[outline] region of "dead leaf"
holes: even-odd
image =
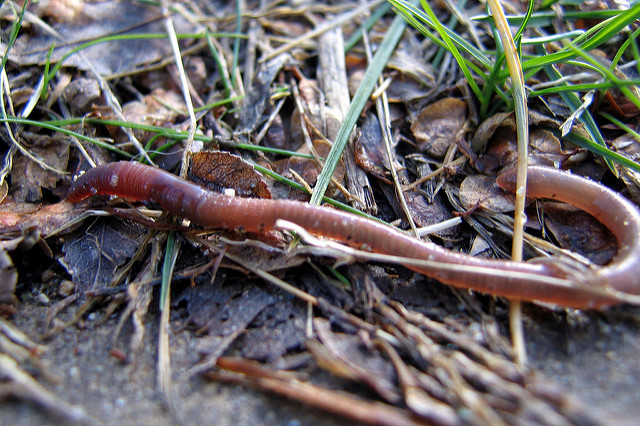
[[[222,193],[225,189],[233,189],[240,197],[271,198],[271,194],[261,174],[254,169],[252,165],[246,162],[240,157],[227,152],[213,151],[203,151],[193,155],[190,164],[189,175],[189,179],[203,186]]]
[[[487,144],[498,128],[502,126],[508,126],[513,130],[515,129],[513,121],[513,113],[497,113],[484,120],[477,128],[472,138],[471,145],[473,151],[479,153],[484,152]]]
[[[67,229],[72,226],[75,218],[87,209],[85,206],[74,204],[64,201],[54,204],[44,206],[28,203],[17,203],[12,200],[5,200],[0,206],[0,234],[21,231],[25,229],[36,228],[41,236],[45,238],[51,235]]]
[[[596,264],[602,265],[608,263],[617,252],[617,243],[615,238],[600,222],[590,215],[565,204],[550,202],[544,202],[544,224],[558,242],[561,247],[583,255]]]
[[[65,88],[63,92],[63,98],[69,105],[73,112],[77,112],[81,115],[90,111],[94,105],[103,105],[102,98],[102,92],[100,88],[99,83],[96,79],[84,78],[78,78],[71,81]]]
[[[39,165],[33,161],[21,155],[17,155],[14,159],[13,167],[11,172],[12,186],[15,190],[12,194],[14,201],[19,202],[36,202],[42,200],[42,188],[53,190],[56,188],[61,176],[49,170],[45,170]],[[37,136],[35,140],[29,148],[30,152],[37,155],[48,165],[58,170],[66,170],[69,156],[69,144],[68,140],[61,137]]]
[[[460,200],[465,209],[470,210],[477,207],[481,207],[493,212],[508,212],[513,211],[513,195],[506,192],[495,184],[495,178],[482,175],[467,176],[461,184],[459,194]]]
[[[435,197],[433,202],[428,202],[425,196],[421,193],[417,191],[405,191],[404,196],[415,223],[418,227],[424,227],[436,224],[452,218],[449,208],[444,206],[440,197]],[[454,237],[460,231],[456,226],[439,232],[437,235]]]
[[[123,106],[122,113],[128,122],[138,124],[165,127],[173,125],[175,121],[180,115],[182,111],[186,111],[183,96],[171,90],[157,89],[150,94],[139,100],[129,102]],[[120,126],[106,126],[107,129],[117,142],[126,141],[128,138]],[[138,129],[131,129],[137,138],[144,143],[157,133]],[[164,138],[157,138],[155,147],[166,142]],[[118,119],[109,112],[105,117],[107,119]]]
[[[135,253],[142,236],[142,228],[137,225],[128,223],[112,218],[101,220],[96,220],[86,228],[82,228],[67,238],[62,249],[65,254],[64,265],[76,284],[78,291],[82,294],[89,290],[104,288],[110,285],[118,267],[122,265]]]
[[[476,164],[478,169],[485,173],[495,172],[500,169],[514,165],[517,158],[517,138],[516,133],[512,126],[511,115],[495,129],[486,144],[485,153]],[[527,163],[547,166],[556,168],[560,167],[576,154],[576,149],[564,150],[560,141],[552,132],[543,128],[531,127],[529,139],[530,149]]]
[[[274,171],[284,177],[296,181],[302,180],[312,188],[317,181],[318,176],[320,172],[320,168],[315,161],[309,159],[297,157],[291,157],[276,161],[273,164]],[[274,184],[275,198],[292,199],[290,200],[307,201],[310,195],[288,185],[277,184]]]
[[[354,149],[356,163],[367,172],[375,176],[388,181],[389,183],[390,169],[389,161],[385,146],[379,121],[374,114],[367,114],[362,123],[361,130],[359,136],[356,140]]]
[[[290,128],[285,128],[285,126],[281,114],[277,114],[271,124],[263,140],[263,146],[294,151],[299,147],[300,143],[294,145],[290,136]]]
[[[445,98],[427,106],[422,110],[413,122],[411,126],[411,130],[420,149],[421,150],[436,158],[443,158],[452,143],[453,145],[462,130],[466,117],[466,105],[464,101],[454,98]]]
[[[11,60],[21,65],[44,64],[47,60],[51,46],[55,45],[50,62],[55,64],[80,43],[115,34],[134,34],[163,33],[165,29],[160,8],[156,5],[110,0],[96,2],[82,2],[70,8],[63,7],[47,13],[61,17],[61,22],[52,24],[53,29],[59,34],[59,38],[35,25],[32,32],[21,32],[9,55]],[[130,39],[99,43],[81,51],[87,62],[77,53],[68,58],[64,64],[86,70],[89,62],[101,75],[130,72],[140,65],[152,63],[171,54],[171,48],[166,39]],[[199,25],[189,21],[176,12],[171,17],[177,33],[189,33],[201,31]]]

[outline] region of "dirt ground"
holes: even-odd
[[[308,408],[299,402],[294,402],[243,386],[211,381],[197,375],[186,378],[185,373],[200,361],[199,347],[203,339],[184,327],[184,318],[172,317],[169,347],[176,402],[172,409],[166,407],[157,382],[157,359],[159,314],[157,307],[159,296],[154,293],[150,312],[144,317],[145,334],[142,349],[133,356],[129,350],[129,339],[133,333],[131,321],[128,321],[118,338],[116,346],[127,362],[113,351],[114,331],[124,308],[121,307],[106,320],[101,319],[106,306],[100,306],[83,317],[80,326],[69,326],[47,339],[42,338],[46,323],[46,318],[54,304],[59,303],[62,298],[53,284],[41,282],[47,279],[41,279],[40,270],[37,273],[29,270],[39,270],[41,267],[43,271],[49,266],[38,266],[39,258],[37,256],[23,264],[31,254],[22,255],[12,259],[20,271],[20,281],[17,293],[20,303],[16,306],[17,312],[9,321],[35,341],[47,346],[47,350],[41,355],[47,370],[56,380],[50,380],[28,365],[20,366],[59,399],[79,409],[96,423],[129,425],[129,424],[158,424],[159,425],[190,424],[253,425],[255,424],[286,424],[291,426],[309,424],[344,424],[346,420],[313,408]],[[604,424],[637,424],[640,417],[640,393],[637,385],[640,383],[640,364],[637,355],[640,354],[640,307],[620,306],[605,312],[592,313],[559,311],[555,312],[527,304],[524,311],[526,342],[530,367],[534,373],[549,382],[549,393],[555,392],[556,397],[550,397],[556,403],[558,391],[575,398],[584,407],[583,410]],[[336,65],[338,61],[332,60],[336,54],[344,55],[342,35],[334,34],[332,37],[339,38],[340,44],[332,43],[323,39],[317,46],[312,46],[309,51],[314,53],[309,55],[305,50],[301,60],[298,59],[298,48],[291,50],[296,56],[296,65],[293,65],[293,56],[283,55],[276,59],[265,62],[264,69],[260,69],[256,77],[253,69],[253,62],[256,58],[251,58],[257,52],[247,53],[264,43],[280,46],[280,28],[294,29],[303,21],[302,31],[310,31],[316,24],[334,19],[338,16],[324,10],[324,7],[312,8],[304,20],[297,15],[278,18],[278,13],[274,18],[262,13],[260,20],[253,21],[248,31],[249,42],[247,43],[251,48],[241,53],[251,65],[250,71],[245,74],[254,77],[251,88],[245,91],[250,94],[244,102],[245,107],[236,116],[211,110],[198,124],[202,123],[208,134],[209,130],[217,138],[226,143],[233,142],[227,146],[234,147],[237,140],[228,135],[259,134],[261,140],[263,119],[271,116],[282,120],[281,122],[269,119],[269,125],[263,128],[270,131],[266,138],[277,148],[283,143],[282,147],[295,152],[301,145],[295,145],[305,138],[302,136],[308,129],[305,120],[299,120],[292,117],[299,113],[297,91],[307,88],[311,94],[305,102],[308,103],[307,111],[302,110],[302,115],[314,118],[316,104],[319,112],[317,117],[323,125],[316,128],[337,127],[313,142],[307,134],[309,145],[316,144],[322,149],[324,139],[335,140],[340,124],[333,126],[333,115],[326,114],[330,109],[325,110],[325,93],[316,99],[314,85],[326,77],[322,83],[328,88],[339,85],[341,90],[326,90],[327,94],[334,92],[334,97],[339,100],[343,90],[348,95],[349,85],[361,83],[358,81],[359,68],[350,69],[349,81],[338,83],[338,80],[331,76],[346,74],[346,67]],[[453,153],[455,150],[449,150],[454,145],[449,143],[465,135],[459,140],[460,150],[473,150],[466,145],[466,140],[475,143],[465,123],[474,122],[478,111],[472,112],[462,100],[470,97],[470,89],[458,90],[457,82],[462,81],[462,76],[454,67],[450,73],[435,72],[431,75],[431,59],[437,50],[422,42],[422,38],[415,37],[416,32],[406,31],[409,36],[398,47],[402,62],[399,68],[427,70],[423,76],[420,72],[415,82],[411,76],[403,71],[394,71],[391,74],[394,84],[390,93],[398,99],[393,101],[403,117],[398,119],[399,125],[394,124],[394,128],[403,129],[403,136],[409,140],[410,144],[401,144],[397,155],[411,154],[410,156],[418,161],[403,172],[412,172],[402,177],[408,185],[414,178],[429,175],[432,171],[422,167],[432,162],[423,160],[422,151],[430,150],[428,156],[444,158],[445,153]],[[120,100],[128,103],[131,99],[145,99],[145,103],[129,103],[135,107],[127,121],[137,122],[138,117],[145,117],[157,104],[166,104],[167,118],[153,122],[154,127],[182,128],[184,117],[179,117],[176,111],[187,110],[177,101],[179,108],[172,105],[172,100],[181,99],[181,91],[174,88],[168,89],[166,83],[176,76],[170,70],[155,74],[144,75],[138,80],[136,76],[126,81],[122,88],[124,90]],[[58,424],[70,421],[19,396],[4,397],[11,392],[12,381],[3,376],[0,369],[0,425]],[[196,53],[191,64],[194,78],[198,84],[192,89],[202,97],[198,102],[212,105],[220,100],[218,96],[223,82],[222,70],[216,71],[210,54],[203,44],[200,48],[204,53]],[[485,171],[491,171],[494,164],[503,165],[502,158],[510,158],[516,145],[512,143],[516,135],[511,135],[511,117],[495,114],[495,121],[487,121],[493,130],[480,139],[487,139],[479,144],[489,143],[496,128],[495,145],[498,147],[499,156],[490,149],[485,150],[492,155],[483,156]],[[44,57],[27,57],[30,50],[34,50],[36,41],[43,46],[49,46],[51,36],[36,38],[26,31],[14,47],[14,51],[21,54],[11,60],[19,67],[29,70],[24,75],[29,75],[31,80],[14,71],[9,76],[27,88],[33,90],[29,85],[41,80],[38,79],[43,70],[31,68],[33,63],[44,63]],[[384,156],[375,154],[383,149],[380,121],[374,117],[373,110],[362,114],[362,127],[364,130],[358,137],[359,143],[370,142],[370,158],[379,160],[369,172],[382,171],[382,176],[386,180],[386,170],[397,168],[399,170],[406,167],[398,167],[386,161],[387,151],[384,151]],[[20,189],[20,193],[11,195],[19,203],[39,201],[42,198],[41,188],[48,188],[45,192],[49,197],[60,197],[62,195],[46,192],[53,189],[66,191],[65,184],[58,184],[58,177],[48,186],[22,171],[24,167],[13,164],[16,171],[10,180],[12,185]],[[370,320],[365,316],[374,311],[366,304],[374,299],[374,291],[366,292],[371,288],[363,286],[351,293],[339,286],[326,292],[331,293],[337,301],[333,305],[343,309],[340,298],[344,294],[354,302],[344,309],[345,312],[355,306],[354,311],[361,322],[367,325],[375,324],[381,330],[390,324],[389,317],[376,317],[379,321],[362,321],[362,319]],[[363,386],[346,383],[346,380],[340,380],[312,366],[309,370],[296,371],[310,381],[326,388],[349,392],[366,398],[368,401],[381,401],[382,399],[363,389]],[[537,118],[541,122],[535,125],[540,144],[538,157],[556,166],[560,158],[562,161],[578,153],[577,148],[561,148],[560,141],[550,138],[550,133],[542,125],[547,121]],[[503,336],[508,336],[506,312],[508,311],[502,302],[483,303],[491,298],[487,296],[472,296],[465,293],[465,296],[473,303],[480,301],[474,309],[496,321]],[[108,98],[103,92],[95,95],[96,106],[83,99],[76,99],[72,91],[69,100],[61,100],[65,113],[68,110],[74,111],[77,107],[78,117],[92,116],[110,105],[103,105],[102,101]],[[44,158],[61,169],[72,173],[81,169],[77,153],[68,154],[69,148],[60,148],[63,145],[57,144],[56,147],[66,150],[64,156],[46,144],[39,148],[47,155]],[[414,129],[413,122],[439,122],[441,120],[429,118],[436,114],[429,109],[437,100],[437,110],[446,110],[446,126],[443,127],[451,136],[434,138],[444,142],[440,145],[429,148],[419,140],[431,140],[430,133],[441,134],[440,128],[423,128],[418,126]],[[119,14],[128,18],[122,28],[105,28],[106,34],[119,34],[125,28],[140,24],[143,6],[130,6],[130,2],[121,2],[116,5],[121,8]],[[433,290],[424,291],[427,286],[424,283],[428,282],[425,277],[411,277],[417,285],[405,291],[404,300],[410,300],[415,306],[412,309],[426,299],[429,303]],[[449,214],[452,211],[449,205],[434,204],[434,210],[422,205],[423,196],[417,192],[411,196],[415,201],[415,210],[425,222],[427,217],[430,221],[437,214]],[[235,9],[231,8],[231,2],[201,2],[215,11],[225,7],[226,15],[215,18],[219,21],[218,31],[232,31],[235,25],[230,17],[235,16]],[[436,309],[440,309],[434,317],[443,324],[443,318],[456,315],[457,304],[463,305],[451,295],[452,291],[440,286],[442,295],[446,294],[454,303],[449,303],[448,299],[440,302]],[[93,65],[118,65],[121,59],[126,57],[123,50],[103,48],[97,55]],[[75,282],[80,282],[79,276],[82,271],[91,275],[89,281],[99,275],[87,269],[86,263],[75,261],[69,271],[58,273],[56,284],[64,279],[74,279]],[[106,7],[111,2],[88,2],[83,16],[93,16],[97,7],[108,18],[100,19],[100,23],[108,26],[116,20],[110,18],[116,15],[111,8]],[[274,340],[274,346],[282,345],[284,354],[302,352],[302,357],[307,356],[310,359],[311,355],[306,355],[303,349],[307,342],[298,336],[304,333],[298,328],[296,337],[300,343],[292,351],[285,343]],[[289,303],[296,308],[289,310],[296,313],[294,319],[304,324],[304,319],[300,319],[307,312],[307,304],[297,301]],[[60,74],[78,84],[77,88],[94,87],[88,82],[75,82],[76,75],[85,75],[76,71],[61,70]],[[55,318],[60,321],[69,321],[80,304],[73,304],[63,310]],[[560,232],[580,241],[582,234],[577,234],[574,213],[570,213],[569,230]],[[130,47],[140,64],[133,62],[127,66],[134,69],[141,64],[152,63],[160,58],[139,58],[140,48]],[[108,128],[99,123],[93,130],[87,130],[88,135],[94,130],[97,137],[108,136],[116,141],[120,136],[111,136]],[[464,214],[474,210],[480,205],[480,201],[468,197],[466,208],[462,202],[458,208]],[[460,247],[450,245],[452,241],[471,241],[467,236],[451,238],[451,235],[442,239],[449,249],[459,250]],[[311,186],[315,185],[315,179],[319,176],[315,166],[306,166],[304,170],[309,170],[313,181],[304,176],[305,183],[310,182]],[[462,404],[449,409],[464,422],[464,412],[469,407]],[[160,28],[151,32],[165,31],[155,9],[149,16],[155,19],[146,19],[150,24],[155,22]],[[292,96],[282,108],[282,112],[272,108],[281,95]],[[391,272],[385,270],[389,283],[408,270],[402,269],[402,273],[390,266]],[[379,195],[382,200],[385,191],[389,195],[384,197],[396,200],[391,187],[381,187],[381,194],[375,194],[372,189],[370,195]],[[244,333],[233,348],[224,354],[241,354]],[[167,157],[165,167],[176,170],[179,156]],[[63,30],[74,31],[73,34],[91,30],[91,25],[82,28],[82,31],[64,25],[59,28],[61,34],[66,34]],[[161,40],[153,50],[146,45],[144,52],[155,53],[169,46]],[[99,69],[99,73],[112,76],[130,69]],[[600,166],[593,170],[593,177],[598,180],[606,174],[606,168]],[[193,22],[184,22],[185,28],[182,29],[178,20],[177,32],[192,31]],[[231,51],[232,41],[222,40],[221,51]],[[364,64],[367,56],[358,50],[353,58]],[[32,115],[33,120],[50,119],[48,114],[37,110],[38,116]],[[583,240],[590,240],[592,227],[584,225],[579,228],[588,235]],[[322,312],[324,323],[333,325],[333,315]],[[280,158],[277,161],[282,170],[288,170],[296,163],[280,162]],[[486,309],[487,305],[500,306],[502,314],[496,316],[495,310]],[[451,180],[460,181],[465,172],[456,177],[453,168],[445,173],[452,173]],[[274,198],[289,198],[289,187]],[[108,162],[114,159],[102,154],[95,156],[102,160],[98,162]],[[484,177],[481,180],[471,182],[492,182],[486,187],[494,187],[492,178]],[[377,281],[376,284],[382,289],[379,293],[394,298],[390,291],[386,291]],[[20,93],[29,93],[26,89],[18,90],[21,86],[15,86],[13,92],[20,96]],[[84,297],[89,288],[75,289],[79,296]],[[80,253],[79,257],[89,251],[79,244],[76,248]],[[39,134],[37,139],[49,141],[47,129],[45,134]],[[319,276],[309,268],[309,275],[305,271],[304,278]],[[393,206],[382,207],[381,213],[391,213]],[[217,161],[231,161],[227,154],[219,156]],[[258,2],[249,2],[254,9],[249,8],[249,11],[260,11],[257,7]],[[427,311],[432,306],[419,312],[431,320],[432,318]],[[54,256],[61,256],[62,247],[57,247]],[[460,349],[451,341],[451,353]],[[344,25],[348,32],[355,32],[357,28]],[[289,300],[293,300],[293,296],[278,301],[284,305]],[[484,198],[483,191],[468,191]],[[307,280],[310,287],[316,283],[315,277]],[[288,271],[306,261],[301,260],[293,266],[288,266]],[[336,9],[341,13],[349,13],[350,8]],[[526,388],[528,383],[525,379],[517,384]],[[612,140],[618,133],[612,132],[606,137]],[[372,40],[377,43],[377,32],[372,32]],[[260,26],[268,32],[262,33],[254,30]],[[554,129],[561,123],[549,120]],[[387,15],[390,24],[394,18],[390,11]],[[46,55],[49,48],[41,49],[40,55]],[[406,345],[411,348],[400,355],[406,355],[406,352],[414,351],[414,346]],[[447,203],[452,203],[453,196],[447,195]],[[547,153],[547,144],[541,143],[549,140],[549,146],[553,145]],[[431,359],[423,358],[423,368]],[[279,273],[286,267],[272,268]],[[113,118],[111,115],[96,115],[104,118]],[[474,111],[478,107],[469,101],[469,107],[473,106]],[[532,107],[539,108],[538,103],[531,102]],[[489,103],[480,104],[485,107],[493,108]],[[17,99],[17,101],[26,102],[27,96],[23,94],[24,100]],[[26,131],[27,141],[33,136]],[[471,318],[470,322],[473,325],[473,316],[469,315],[465,320]],[[120,248],[120,240],[112,244]],[[490,387],[478,390],[479,395]],[[469,159],[477,160],[475,152]],[[108,50],[114,56],[101,53]],[[0,356],[4,354],[4,348],[0,347]],[[366,199],[366,197],[358,196],[352,199]],[[362,336],[355,332],[352,335],[360,338]],[[336,47],[335,49],[324,49],[326,46]],[[511,402],[505,396],[506,406]],[[405,400],[396,403],[396,406],[402,405]],[[97,59],[106,58],[105,64]],[[123,256],[127,261],[132,254]],[[440,74],[436,84],[435,74]],[[233,111],[236,107],[231,105],[229,111]],[[385,358],[388,366],[393,363]],[[362,2],[354,2],[354,8]],[[543,115],[546,117],[546,101]],[[445,148],[441,154],[435,151]],[[568,245],[573,249],[572,239]],[[209,308],[208,315],[215,309]],[[324,47],[316,53],[317,47]],[[306,154],[306,147],[300,152]],[[424,226],[432,223],[424,223],[418,226]],[[221,76],[215,76],[215,72],[219,72]],[[210,139],[217,144],[218,139]],[[393,220],[398,216],[393,212]],[[297,272],[287,272],[291,276]],[[447,345],[443,353],[450,349]],[[295,320],[282,320],[291,323]],[[166,99],[156,93],[164,94]],[[247,322],[255,320],[252,316]],[[297,4],[306,2],[288,2]],[[469,109],[469,118],[465,109]],[[331,118],[325,124],[325,118]],[[152,148],[165,149],[162,146]],[[506,196],[500,195],[500,201]],[[558,236],[553,237],[558,240],[562,239]],[[241,279],[238,285],[244,285]],[[54,57],[54,62],[61,59]],[[208,71],[200,74],[199,70]],[[198,253],[205,260],[203,253]],[[403,388],[404,383],[396,388]],[[227,305],[220,303],[224,309]],[[68,65],[79,66],[68,62]],[[442,400],[434,397],[439,403]],[[483,34],[483,38],[491,34]],[[401,342],[409,342],[409,338]],[[210,260],[207,253],[206,261]],[[253,24],[259,24],[254,29]],[[295,95],[286,94],[289,91]],[[460,111],[455,114],[450,111]],[[289,336],[283,335],[283,340]],[[538,404],[538,399],[532,405]],[[342,96],[342,100],[349,96]],[[430,104],[425,103],[428,98]],[[31,192],[35,190],[36,196]],[[478,386],[480,389],[484,382]],[[504,401],[499,400],[498,405]],[[418,143],[413,143],[414,138]],[[8,292],[13,294],[13,289]],[[273,2],[274,5],[281,2]],[[104,278],[109,282],[110,278]],[[281,357],[281,353],[275,355]],[[374,359],[372,355],[368,359]]]
[[[90,315],[83,329],[70,327],[46,342],[48,349],[43,356],[51,371],[60,377],[60,383],[53,384],[41,378],[40,382],[62,399],[85,410],[92,417],[106,424],[234,424],[238,425],[261,424],[328,424],[345,422],[333,416],[282,398],[240,386],[211,382],[197,377],[184,381],[180,374],[197,362],[196,349],[198,338],[188,331],[173,332],[170,341],[172,365],[178,398],[178,418],[170,415],[164,407],[155,380],[157,321],[157,312],[148,317],[144,348],[134,363],[125,363],[110,355],[110,345],[117,314],[100,324]],[[640,393],[636,390],[640,379],[640,364],[636,361],[640,348],[640,309],[623,307],[604,313],[574,313],[565,315],[530,306],[524,310],[529,361],[536,373],[574,397],[592,414],[604,424],[635,424],[640,413]],[[61,419],[27,402],[10,399],[0,404],[0,424],[26,425],[31,424],[59,424]],[[11,322],[37,340],[48,307],[38,304],[31,295],[23,295],[23,302]],[[126,348],[127,336],[126,327],[120,342]]]

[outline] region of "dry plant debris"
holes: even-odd
[[[100,401],[54,391],[74,378],[69,371],[52,373],[50,348],[31,341],[10,320],[38,315],[38,322],[21,321],[32,337],[59,343],[70,359],[83,356],[81,344],[66,344],[65,338],[93,343],[89,330],[108,329],[100,347],[132,383],[156,367],[171,420],[164,419],[160,403],[149,414],[166,422],[190,422],[195,401],[220,382],[245,384],[358,422],[381,424],[589,424],[601,421],[604,410],[584,405],[530,367],[516,365],[506,334],[506,302],[489,296],[453,290],[395,265],[357,263],[328,243],[310,247],[287,233],[214,232],[165,215],[155,205],[101,199],[75,206],[63,200],[73,175],[96,164],[125,159],[141,159],[177,173],[185,158],[190,161],[189,178],[203,186],[247,197],[307,200],[350,113],[349,104],[397,17],[384,1],[237,2],[203,1],[170,3],[168,15],[180,42],[170,45],[165,17],[157,5],[121,1],[75,2],[52,0],[28,4],[22,17],[20,4],[5,1],[1,7],[2,51],[8,59],[2,71],[2,153],[0,221],[0,314],[9,318],[0,322],[0,413],[12,414],[12,400],[28,401],[67,422],[135,423],[130,410],[113,408],[114,418]],[[509,248],[512,196],[495,186],[495,174],[515,161],[515,118],[511,111],[509,81],[487,71],[481,99],[468,79],[449,51],[407,26],[377,82],[378,89],[367,100],[329,184],[326,196],[406,229],[427,227],[460,216],[465,222],[429,235],[448,249],[501,257]],[[637,57],[615,56],[622,42],[638,32],[637,21],[588,54],[611,67],[622,88],[588,89],[604,80],[596,65],[581,56],[556,65],[555,73],[530,73],[530,163],[566,168],[609,184],[640,202],[639,170],[619,164],[611,168],[579,142],[593,136],[578,114],[597,114],[600,133],[607,146],[631,162],[639,160]],[[529,206],[528,257],[570,250],[586,263],[605,264],[615,253],[615,238],[593,217],[547,201]],[[610,313],[594,314],[528,306],[525,312],[528,329],[567,327],[567,335],[590,326],[616,327],[621,321],[638,331],[638,308],[620,307]],[[451,2],[432,4],[439,21],[450,24],[462,41],[484,52],[496,52],[490,20],[479,18],[484,6],[476,1],[460,10]],[[580,17],[561,21],[535,10],[542,24],[530,26],[523,35],[532,40],[592,27],[605,21],[597,11],[613,7],[597,0],[575,7],[560,0],[553,8]],[[570,110],[563,91],[547,91],[560,81],[588,87],[578,112]],[[171,368],[145,364],[145,344],[154,346],[168,329],[170,346],[158,349]],[[523,56],[560,51],[560,40],[522,44]],[[171,304],[159,315],[160,286],[172,263]],[[179,47],[187,76],[181,76],[171,52]],[[504,2],[509,14],[525,15],[524,4]],[[468,51],[466,61],[478,70],[485,65]],[[203,421],[221,421],[214,413],[197,417]],[[557,339],[555,350],[563,352],[566,337]],[[185,92],[195,107],[191,123]],[[180,352],[174,344],[179,341],[191,350]],[[10,29],[20,23],[14,43]],[[84,402],[86,409],[65,401]]]

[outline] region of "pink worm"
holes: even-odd
[[[293,201],[244,198],[229,196],[208,190],[160,169],[131,162],[115,162],[93,168],[78,178],[71,188],[67,198],[74,203],[96,194],[117,195],[132,201],[145,201],[158,204],[173,214],[208,228],[237,229],[260,232],[274,229],[277,219],[283,219],[302,227],[313,234],[334,239],[353,247],[378,253],[425,261],[426,266],[413,262],[406,267],[453,286],[470,289],[518,300],[539,301],[577,308],[599,308],[626,301],[623,293],[640,294],[640,213],[632,203],[613,191],[589,180],[553,169],[533,166],[528,169],[528,196],[538,198],[550,198],[569,203],[590,213],[611,230],[617,239],[619,247],[616,257],[606,266],[588,270],[571,268],[550,258],[537,262],[519,262],[478,258],[447,250],[435,244],[422,241],[384,224],[331,208],[321,207]],[[515,190],[515,171],[508,171],[498,176],[498,184],[505,189]]]

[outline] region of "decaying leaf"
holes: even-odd
[[[99,104],[103,104],[102,99],[102,92],[100,88],[99,83],[96,79],[82,78],[77,78],[79,79],[72,80],[65,88],[63,92],[63,98],[69,105],[73,111],[82,114],[91,111],[92,107]]]
[[[515,164],[517,156],[516,132],[514,127],[513,118],[509,116],[501,117],[498,113],[496,120],[490,119],[481,125],[486,133],[482,138],[474,139],[474,142],[486,144],[483,155],[477,163],[478,169],[486,173],[495,172]],[[528,163],[557,168],[561,167],[578,152],[574,149],[564,149],[560,141],[545,125],[545,117],[539,117],[538,122],[543,124],[544,127],[530,126]],[[489,137],[485,141],[484,136]]]
[[[12,187],[16,189],[12,194],[15,201],[19,201],[36,202],[42,200],[42,188],[54,190],[62,176],[51,171],[43,169],[40,165],[21,155],[15,157],[11,174],[12,182]],[[69,156],[69,140],[60,137],[50,138],[52,137],[38,136],[30,148],[31,152],[36,154],[48,165],[58,170],[66,170]]]
[[[436,158],[442,158],[446,153],[450,146],[455,143],[456,138],[460,137],[466,117],[466,105],[464,101],[456,98],[445,98],[427,106],[422,110],[413,122],[411,126],[411,130],[421,151],[425,151],[430,155]]]
[[[126,32],[130,34],[162,33],[164,29],[161,10],[156,5],[109,0],[94,3],[90,2],[78,3],[72,10],[73,19],[67,22],[66,19],[52,25],[59,38],[42,28],[36,26],[33,33],[23,32],[18,38],[10,55],[11,60],[22,65],[42,64],[47,61],[50,47],[55,45],[51,58],[51,63],[56,63],[80,43],[106,36]],[[87,63],[76,53],[66,60],[65,65],[86,69],[90,63],[100,74],[107,75],[133,71],[137,66],[154,62],[170,54],[170,46],[165,39],[131,39],[100,43],[82,50]],[[197,25],[184,19],[180,14],[174,14],[173,23],[179,33],[198,32]]]
[[[358,165],[369,173],[388,181],[390,168],[388,156],[384,145],[384,141],[379,121],[376,116],[372,114],[368,114],[362,122],[360,134],[356,140],[354,149],[355,159]]]
[[[475,208],[480,207],[495,212],[508,212],[513,211],[514,196],[506,192],[497,186],[493,177],[481,175],[473,175],[464,179],[460,186],[459,196],[462,204],[469,211]]]
[[[61,231],[67,230],[75,226],[75,218],[82,214],[86,208],[64,201],[54,204],[42,206],[37,204],[17,202],[7,199],[0,206],[0,234],[14,232],[32,228],[37,228],[40,235],[44,238],[48,237]]]
[[[544,202],[544,224],[562,248],[581,254],[596,264],[607,264],[617,252],[617,243],[614,236],[597,220],[588,214],[565,205],[549,202]]]
[[[102,289],[110,284],[119,266],[123,265],[135,252],[142,235],[141,228],[134,224],[128,224],[116,219],[97,220],[85,228],[83,227],[67,238],[62,249],[65,254],[64,265],[73,278],[78,290],[81,294],[91,289]]]
[[[271,194],[261,174],[254,169],[252,165],[244,161],[239,156],[233,155],[227,152],[211,151],[205,151],[194,154],[190,163],[189,175],[189,179],[205,187],[221,192],[227,189],[233,189],[237,195],[242,197],[271,198]]]
[[[295,157],[290,157],[285,159],[275,161],[273,164],[274,171],[282,176],[295,181],[301,180],[311,187],[316,183],[320,170],[316,162],[305,158]],[[303,201],[309,200],[309,195],[299,190],[286,185],[282,185],[274,184],[274,198],[279,198]]]
[[[302,139],[294,145],[290,133],[290,126],[286,127],[281,114],[277,114],[274,118],[263,140],[263,144],[268,147],[280,149],[284,149],[293,151],[297,149],[302,141]]]
[[[432,202],[428,202],[424,195],[416,191],[404,191],[404,196],[416,226],[420,227],[424,227],[436,224],[452,218],[449,207],[444,206],[440,197],[435,198]],[[455,228],[439,233],[439,235],[450,235],[455,234]]]
[[[123,106],[122,113],[128,122],[145,125],[158,126],[167,126],[172,125],[181,112],[186,110],[183,98],[180,94],[172,90],[156,89],[150,94],[139,100],[129,102]],[[109,131],[116,141],[123,141],[128,139],[123,130],[120,126],[107,126],[107,130]],[[132,129],[137,138],[142,142],[146,142],[156,133],[138,129]],[[118,119],[110,114],[104,118],[111,119]],[[165,141],[161,139],[160,141],[156,140],[156,145]]]

